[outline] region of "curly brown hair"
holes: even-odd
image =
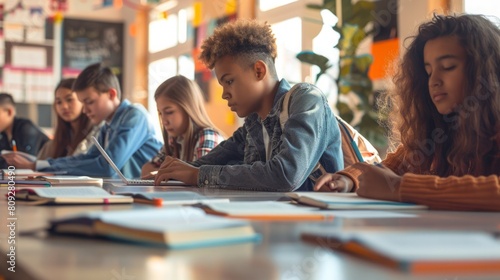
[[[252,66],[256,61],[261,60],[267,64],[271,71],[272,75],[277,76],[275,69],[274,62],[277,55],[277,51],[276,40],[272,32],[271,27],[267,22],[261,22],[254,20],[241,19],[227,23],[215,29],[214,33],[204,41],[201,47],[202,50],[199,58],[209,69],[213,69],[217,60],[226,56],[233,56],[239,58],[247,66]]]
[[[407,166],[416,173],[432,173],[443,177],[452,175],[461,176],[468,174],[477,176],[481,175],[500,174],[499,167],[492,164],[494,159],[499,157],[500,110],[500,30],[493,22],[480,15],[434,15],[431,21],[422,24],[399,65],[397,73],[393,79],[394,88],[388,92],[384,107],[390,118],[391,137],[394,144],[403,144]],[[465,94],[464,102],[447,115],[440,115],[429,96],[428,77],[424,65],[424,46],[430,40],[446,36],[456,36],[466,53]]]

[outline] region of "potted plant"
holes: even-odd
[[[307,4],[308,8],[319,10],[328,9],[334,14],[341,13],[342,23],[339,21],[336,25],[331,27],[341,35],[337,44],[331,47],[339,49],[339,63],[333,63],[326,57],[308,50],[300,52],[296,57],[303,62],[318,66],[319,72],[315,78],[315,82],[332,67],[338,67],[338,77],[327,76],[335,80],[338,88],[339,97],[336,106],[340,117],[349,122],[375,146],[380,148],[388,145],[385,130],[378,122],[379,118],[376,105],[376,97],[373,91],[372,82],[368,76],[368,72],[373,60],[372,54],[356,54],[359,45],[366,37],[372,35],[375,30],[366,30],[373,19],[371,13],[375,8],[375,3],[370,1],[359,1],[354,4],[349,0],[341,0],[341,11],[337,11],[337,0],[323,0],[323,5]]]

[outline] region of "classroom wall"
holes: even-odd
[[[123,95],[132,101],[148,105],[148,63],[149,63],[147,50],[149,17],[148,10],[140,7],[140,0],[127,0],[128,4],[121,7],[108,7],[96,10],[91,7],[82,7],[82,3],[93,2],[96,1],[68,0],[68,10],[64,12],[64,17],[90,20],[113,21],[119,21],[124,22],[124,52]],[[440,7],[447,7],[460,12],[463,5],[462,0],[399,0],[399,15],[393,15],[398,17],[399,38],[400,50],[404,50],[404,39],[414,33],[417,25],[429,18],[434,8],[439,11]],[[207,105],[207,110],[214,121],[228,136],[242,123],[228,108],[225,101],[221,99],[221,87],[214,81],[209,85],[211,98]],[[238,16],[245,18],[257,17],[255,6],[259,3],[255,0],[239,0],[238,5]],[[41,117],[36,104],[26,104],[22,106],[28,111],[22,114],[38,122]],[[318,31],[317,25],[310,23],[304,23],[304,41],[309,41]],[[302,65],[301,71],[306,74],[309,69],[306,65]],[[304,48],[311,48],[310,42],[304,42]],[[51,108],[45,108],[42,113],[47,114]],[[318,0],[312,2],[322,2]]]

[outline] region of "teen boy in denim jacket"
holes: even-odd
[[[77,94],[78,98],[84,105],[83,111],[88,116],[92,123],[97,124],[105,120],[105,124],[100,130],[98,141],[104,148],[110,157],[126,177],[133,178],[140,178],[142,165],[150,160],[162,146],[160,138],[156,133],[152,122],[146,110],[141,106],[131,104],[128,100],[120,101],[120,87],[117,79],[110,69],[99,64],[93,64],[84,69],[73,85],[73,89]],[[14,163],[17,168],[27,168],[45,171],[66,171],[70,175],[83,175],[101,177],[117,177],[116,173],[111,167],[95,146],[92,146],[86,154],[45,160],[40,160],[35,163]]]
[[[228,106],[241,117],[246,117],[245,122],[229,139],[221,143],[208,154],[190,165],[174,158],[166,159],[155,178],[156,183],[172,178],[201,187],[239,189],[262,191],[309,191],[313,189],[314,182],[308,177],[319,161],[327,172],[337,171],[343,169],[343,162],[340,131],[326,99],[319,89],[309,84],[301,84],[291,97],[289,105],[289,117],[282,132],[279,118],[284,95],[291,87],[284,79],[279,82],[274,65],[276,54],[275,39],[269,25],[255,21],[239,20],[220,27],[203,43],[200,58],[209,68],[214,69],[218,80],[223,88],[222,98],[228,101]]]

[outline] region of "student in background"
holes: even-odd
[[[90,120],[83,112],[83,105],[78,99],[76,94],[72,89],[75,78],[61,80],[55,90],[55,97],[53,106],[57,116],[57,122],[53,140],[48,141],[39,152],[37,157],[40,161],[49,158],[56,158],[86,153],[92,145],[90,137],[93,136],[97,137],[102,123],[97,125],[93,125]]]
[[[16,112],[15,103],[12,96],[7,93],[0,93],[0,151],[5,150],[15,150],[27,153],[36,156],[39,151],[48,140],[48,138],[31,120],[16,117]],[[0,168],[4,169],[9,166],[3,157],[0,157]]]
[[[105,120],[105,124],[100,130],[98,141],[125,176],[136,178],[140,177],[142,165],[155,155],[162,145],[160,140],[155,133],[153,125],[146,110],[141,105],[132,105],[128,100],[120,101],[121,94],[118,80],[109,67],[104,67],[100,64],[93,64],[84,69],[73,84],[73,89],[77,94],[78,98],[83,104],[83,111],[95,126]],[[95,146],[92,146],[86,154],[47,160],[34,163],[28,162],[19,157],[9,155],[5,159],[11,164],[25,168],[30,168],[42,171],[66,171],[71,175],[83,175],[101,177],[108,177],[117,176],[113,170]]]
[[[146,177],[151,176],[150,172],[158,170],[161,165],[167,156],[180,159],[188,162],[195,161],[208,153],[224,139],[217,130],[207,114],[204,106],[204,102],[201,90],[195,82],[180,75],[168,79],[161,84],[157,89],[154,96],[162,125],[165,144],[153,159],[142,167],[142,175]]]
[[[279,80],[275,69],[276,47],[275,38],[269,25],[255,21],[239,20],[217,28],[212,36],[203,42],[200,58],[209,68],[214,69],[218,81],[223,87],[222,97],[239,117],[245,117],[245,123],[227,140],[221,143],[210,152],[190,165],[174,158],[167,158],[156,175],[156,183],[171,178],[202,187],[273,191],[313,190],[313,178],[309,178],[319,161],[327,172],[334,172],[343,168],[340,133],[338,126],[324,95],[315,86],[308,84],[300,84],[291,96],[289,107],[289,116],[282,131],[279,118],[282,108],[283,98],[290,89],[290,85],[283,79]]]
[[[315,186],[315,190],[340,191],[357,190],[358,195],[371,198],[424,204],[436,209],[465,210],[489,210],[500,211],[500,29],[482,15],[443,16],[437,15],[429,22],[422,24],[404,56],[394,79],[395,89],[389,93],[386,106],[392,118],[392,140],[400,146],[378,166],[357,164],[343,171],[323,176]]]

